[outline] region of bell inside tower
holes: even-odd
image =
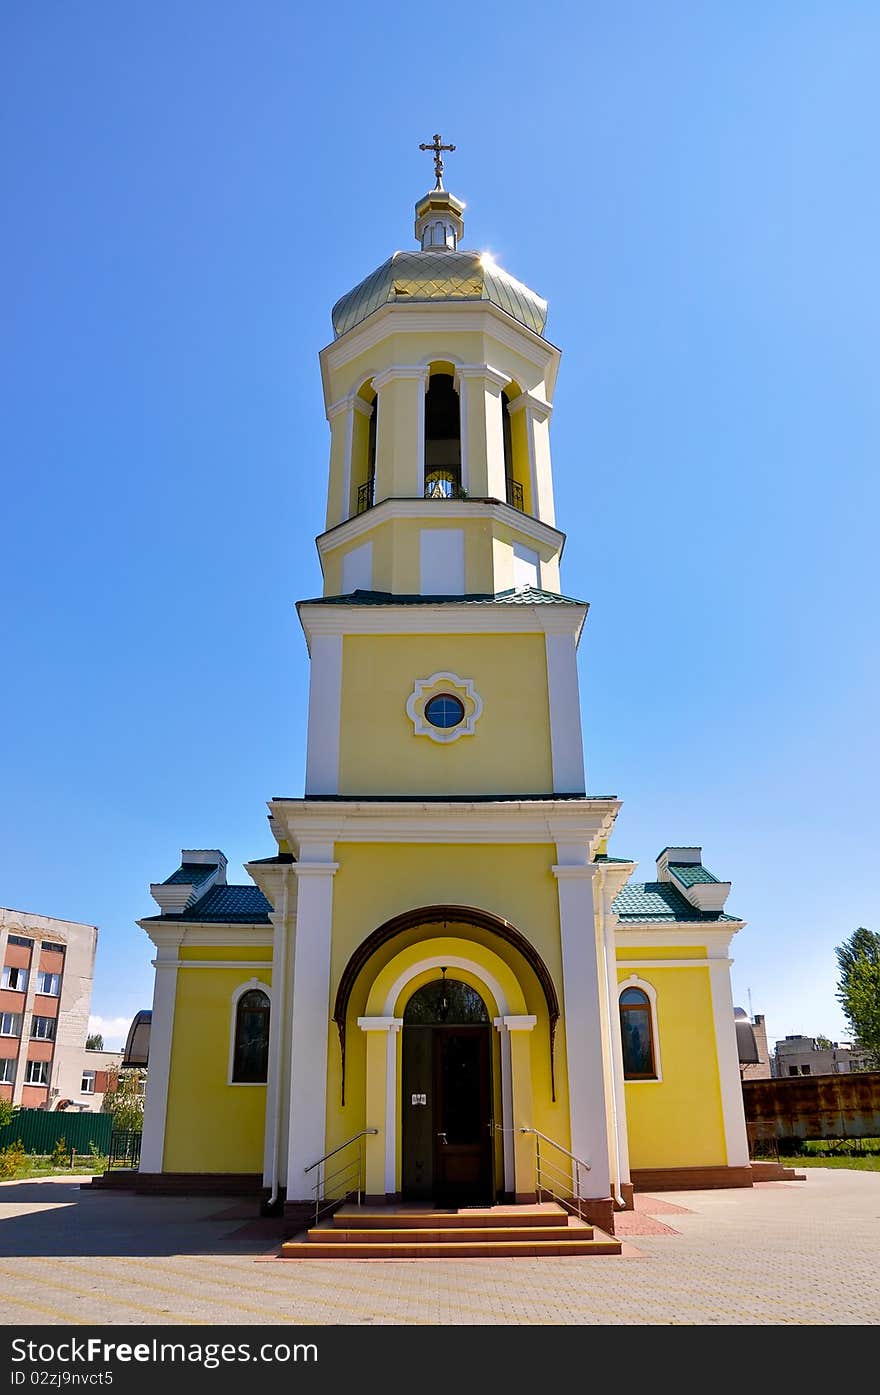
[[[431,373],[426,395],[425,410],[425,498],[461,498],[461,440],[459,396],[455,388],[453,376],[445,372]]]

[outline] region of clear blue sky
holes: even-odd
[[[94,1013],[124,1019],[152,999],[151,946],[133,922],[154,909],[147,886],[174,870],[181,846],[221,846],[238,881],[243,860],[272,852],[264,801],[302,792],[307,662],[292,604],[321,588],[313,537],[322,528],[328,446],[316,354],[329,339],[331,303],[411,237],[413,201],[429,186],[429,161],[416,147],[438,130],[457,143],[446,181],[468,204],[466,238],[550,299],[549,335],[564,351],[552,433],[559,521],[568,534],[563,586],[592,604],[580,654],[589,788],[625,799],[612,852],[637,857],[644,880],[665,843],[702,843],[708,867],[734,884],[729,907],[749,922],[733,947],[735,1000],[766,1014],[770,1038],[797,1031],[847,1034],[834,997],[834,947],[860,923],[878,929],[878,426],[880,9],[870,0],[545,4],[456,9],[224,0],[141,6],[7,0],[0,16],[3,197],[0,422],[3,476],[0,904],[100,925]]]

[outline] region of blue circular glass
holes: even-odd
[[[464,707],[461,701],[452,695],[442,694],[429,699],[425,707],[425,717],[430,724],[440,729],[449,729],[460,724],[464,718]]]

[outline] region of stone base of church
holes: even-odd
[[[263,1182],[262,1174],[228,1173],[154,1173],[138,1172],[132,1177],[135,1193],[159,1195],[258,1196],[267,1191]]]
[[[728,1167],[723,1165],[703,1167],[661,1168],[631,1169],[632,1184],[636,1192],[679,1191],[727,1188],[751,1187],[754,1180],[751,1167],[747,1166]]]

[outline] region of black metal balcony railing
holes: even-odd
[[[512,477],[508,475],[506,478],[506,497],[507,503],[519,511],[524,512],[523,486]]]
[[[371,476],[365,483],[359,486],[357,498],[357,514],[361,514],[373,507],[375,500],[375,477]]]

